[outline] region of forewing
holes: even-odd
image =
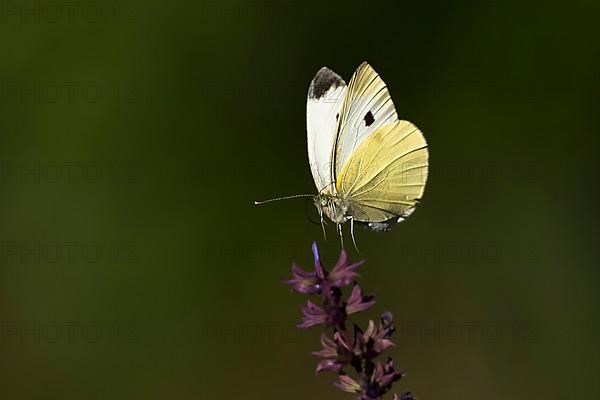
[[[337,123],[342,104],[347,88],[346,84],[341,77],[327,67],[322,67],[313,78],[308,91],[307,108],[307,142],[310,167],[317,191],[333,194],[335,189],[335,182],[332,159]]]
[[[354,73],[348,86],[348,91],[345,97],[341,108],[340,119],[337,129],[334,150],[335,177],[337,178],[343,167],[357,148],[361,145],[364,140],[377,130],[398,120],[396,110],[385,83],[368,63],[363,62]]]

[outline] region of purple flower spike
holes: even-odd
[[[350,297],[347,302],[346,311],[348,315],[360,312],[365,310],[375,304],[374,296],[365,296],[362,294],[362,290],[359,285],[355,285],[353,289]]]
[[[364,295],[360,286],[354,282],[358,275],[355,270],[365,262],[348,263],[348,254],[342,248],[339,258],[332,270],[328,273],[321,263],[317,245],[313,243],[312,248],[314,259],[314,269],[311,273],[304,271],[295,264],[292,265],[292,278],[285,282],[291,285],[294,291],[308,295],[316,295],[320,297],[320,304],[309,300],[302,307],[303,322],[298,327],[307,328],[319,325],[334,327],[332,337],[325,334],[321,335],[321,350],[311,353],[321,359],[316,368],[316,373],[328,371],[338,374],[338,379],[333,385],[344,391],[357,394],[357,400],[382,400],[384,395],[390,391],[393,384],[405,375],[401,372],[397,371],[391,358],[384,363],[377,361],[379,356],[395,344],[390,340],[394,330],[392,314],[388,312],[382,313],[379,324],[370,320],[365,331],[354,323],[352,331],[346,328],[349,316],[363,311],[376,304],[373,295]],[[406,392],[400,396],[394,393],[393,400],[415,400],[411,392]],[[354,284],[349,294],[346,298],[342,288]],[[347,373],[353,371],[352,377]]]
[[[338,363],[333,360],[323,360],[318,364],[316,369],[316,373],[319,373],[325,371],[339,372],[342,368],[344,366]]]
[[[316,294],[320,293],[320,288],[318,285],[319,280],[314,273],[307,272],[298,267],[294,262],[292,265],[292,270],[293,278],[284,282],[290,284],[291,284],[294,290],[299,293],[306,294]]]
[[[318,247],[316,242],[313,242],[311,248],[313,253],[315,266],[318,263],[320,263],[320,257],[318,251]]]
[[[335,342],[330,339],[324,334],[321,335],[321,344],[323,348],[321,351],[311,353],[315,356],[323,358],[335,358],[337,355],[337,350]]]
[[[344,391],[352,393],[359,393],[361,390],[361,386],[353,379],[347,375],[339,374],[338,381],[334,383],[335,386]]]
[[[342,249],[340,256],[336,264],[333,268],[329,275],[329,279],[333,286],[340,288],[351,284],[359,275],[354,271],[364,263],[364,259],[358,262],[353,264],[349,264],[347,255],[346,251]]]
[[[392,323],[392,317],[390,313],[385,313],[381,318],[381,322],[378,328],[376,327],[374,322],[370,319],[367,330],[364,333],[362,339],[365,346],[365,356],[369,359],[373,359],[394,345],[394,343],[389,339],[394,330]]]
[[[323,324],[327,322],[328,314],[324,309],[317,306],[308,299],[306,306],[302,307],[303,318],[303,322],[297,327],[302,328],[308,328],[316,325]]]
[[[313,242],[312,249],[314,257],[314,270],[311,272],[307,272],[300,268],[294,263],[292,266],[292,272],[293,278],[284,282],[291,285],[296,292],[303,294],[319,294],[332,288],[342,288],[351,284],[358,275],[355,271],[365,261],[361,261],[353,264],[349,264],[345,250],[341,251],[340,257],[330,273],[324,268],[321,262],[316,242]]]
[[[322,281],[326,279],[327,273],[320,261],[320,257],[318,252],[318,248],[316,242],[313,242],[312,248],[314,259],[315,270],[315,274],[318,279]]]

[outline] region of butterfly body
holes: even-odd
[[[348,200],[332,195],[326,193],[322,193],[314,196],[314,202],[317,209],[321,215],[326,215],[334,224],[342,224],[348,221],[351,216],[349,213],[350,209],[350,204]]]

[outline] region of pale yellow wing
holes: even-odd
[[[363,222],[384,222],[394,219],[399,221],[410,215],[423,194],[428,174],[428,155],[427,144],[421,131],[413,124],[407,121],[399,120],[382,126],[370,135],[357,147],[343,167],[335,182],[339,196],[349,200],[353,219]]]
[[[398,120],[395,107],[385,83],[373,68],[368,63],[363,62],[354,73],[347,88],[347,92],[340,109],[339,120],[332,158],[335,169],[334,178],[338,176],[341,170],[354,152],[362,143],[367,138],[381,127]]]

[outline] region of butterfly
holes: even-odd
[[[314,195],[295,195],[254,203],[261,204],[273,201],[301,197],[312,197],[320,216],[324,234],[324,215],[336,225],[343,245],[342,225],[349,220],[352,239],[355,246],[354,224],[361,224],[374,231],[388,231],[394,224],[402,221],[411,215],[423,195],[428,173],[428,147],[422,132],[411,122],[399,119],[387,87],[381,78],[368,63],[363,62],[354,73],[348,85],[338,74],[326,67],[320,68],[309,86],[307,104],[307,137],[308,155],[312,176],[318,193]]]

